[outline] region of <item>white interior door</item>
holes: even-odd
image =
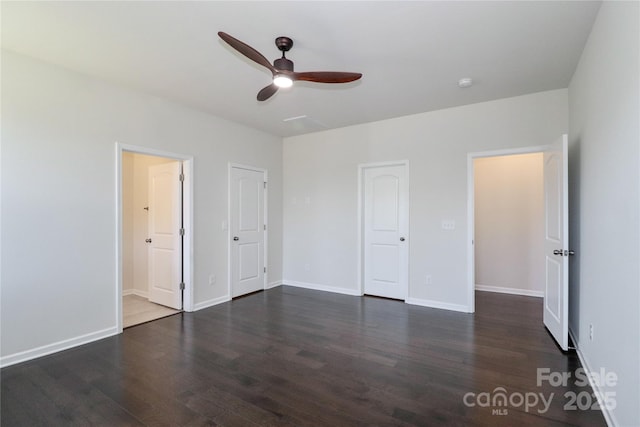
[[[149,208],[149,236],[148,240],[149,280],[149,301],[177,309],[182,309],[182,236],[181,232],[182,222],[182,183],[180,179],[181,171],[181,162],[174,161],[163,164],[150,166],[148,174]]]
[[[552,145],[544,154],[544,188],[545,210],[545,251],[546,281],[544,299],[544,310],[543,319],[544,323],[561,348],[566,351],[568,347],[568,259],[570,252],[568,246],[568,139],[566,134],[561,139]]]
[[[236,167],[232,167],[230,175],[230,210],[231,252],[230,256],[231,272],[231,295],[235,297],[263,289],[265,276],[264,243],[265,218],[264,213],[264,195],[265,179],[264,172]]]
[[[408,291],[408,178],[406,165],[391,165],[387,166],[365,167],[363,175],[363,260],[364,294],[406,300]]]

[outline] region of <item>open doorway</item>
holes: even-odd
[[[478,158],[474,159],[475,241],[475,290],[538,297],[544,297],[544,205],[543,152]]]
[[[565,133],[549,145],[518,149],[468,154],[468,228],[469,232],[468,249],[468,312],[475,312],[475,300],[478,253],[483,250],[482,256],[493,257],[493,268],[509,272],[513,269],[512,260],[508,259],[512,253],[525,253],[528,257],[519,260],[520,269],[527,273],[534,272],[533,277],[543,277],[534,281],[543,283],[543,323],[563,351],[568,350],[568,282],[569,276],[568,257],[574,253],[568,248],[568,138]],[[530,197],[521,189],[511,190],[512,198],[525,205],[525,210],[518,206],[514,211],[516,215],[531,217],[524,229],[532,238],[514,239],[508,220],[500,217],[500,203],[495,200],[486,201],[489,211],[487,216],[494,226],[494,232],[486,234],[482,243],[477,240],[476,169],[482,159],[530,154],[541,153],[541,162],[535,157],[523,157],[534,164],[530,176],[539,177],[527,188],[537,188]],[[535,296],[540,290],[535,283],[525,290],[523,284],[531,281],[531,277],[526,277],[516,286],[508,282],[507,286],[484,284],[488,290],[531,296]],[[502,181],[519,179],[524,173],[520,165],[515,165],[516,174],[510,178],[498,177]],[[539,242],[537,230],[541,230],[543,252],[537,250]],[[499,245],[501,235],[511,242],[511,246]],[[536,199],[535,204],[541,203],[542,209],[533,206],[530,199]],[[495,174],[495,164],[488,164],[490,172]],[[539,194],[540,182],[542,187],[542,200],[534,194]],[[521,267],[528,262],[532,269]],[[508,162],[510,158],[506,157],[501,159]]]
[[[117,316],[119,330],[132,326],[192,309],[191,274],[192,268],[191,249],[191,165],[192,161],[190,157],[134,147],[118,146],[118,250]]]
[[[544,228],[544,211],[537,212],[540,206],[544,207],[544,153],[548,146],[533,146],[524,148],[498,150],[468,154],[467,169],[468,209],[467,213],[469,234],[468,247],[468,312],[475,312],[475,290],[509,293],[534,296],[541,296],[537,291],[542,290],[544,295],[544,253],[539,254],[541,261],[533,259],[538,248],[538,238],[543,239],[544,233],[540,231],[540,237],[532,234],[539,229],[541,223]],[[521,271],[511,265],[512,258],[518,258],[516,265],[526,267]],[[526,167],[525,177],[514,177],[521,173],[518,167]],[[541,277],[542,284],[542,288],[533,284]],[[476,182],[477,171],[482,176],[480,184]],[[481,190],[480,201],[476,200],[476,190]],[[526,211],[526,218],[518,218],[518,214]],[[520,239],[516,238],[513,233],[515,226]],[[524,274],[527,280],[521,280]],[[512,217],[505,222],[505,217]]]
[[[174,314],[182,311],[182,293],[179,285],[182,281],[182,243],[180,233],[182,226],[182,189],[179,183],[182,170],[181,162],[174,159],[131,152],[124,152],[122,156],[123,212],[123,276],[122,281],[123,327],[125,328]],[[178,283],[174,292],[172,282]]]

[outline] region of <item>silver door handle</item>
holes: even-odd
[[[144,241],[147,243],[152,243],[152,239],[150,238],[148,238]]]
[[[238,241],[239,239],[239,237],[238,236],[234,236],[233,239],[234,241]]]
[[[404,237],[400,237],[399,241],[400,240],[402,242],[406,241],[405,240],[405,238]]]
[[[563,251],[561,250],[554,250],[553,253],[554,255],[558,255],[563,256]]]

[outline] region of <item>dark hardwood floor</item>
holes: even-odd
[[[576,354],[562,354],[542,325],[542,300],[535,298],[478,292],[475,315],[408,305],[400,302],[369,297],[355,297],[282,286],[194,313],[183,313],[128,329],[121,335],[1,370],[1,422],[3,426],[333,426],[429,426],[433,425],[606,426],[602,413],[596,410],[565,410],[566,393],[593,392],[588,388],[579,388],[571,381],[564,387],[552,387],[546,382],[537,386],[537,368],[548,368],[552,372],[573,372],[580,366]],[[533,406],[533,394],[552,400],[547,410],[542,401]],[[508,400],[506,407],[494,399],[502,391]],[[529,400],[530,408],[521,403],[521,398]]]

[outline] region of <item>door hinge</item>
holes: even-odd
[[[180,290],[184,290],[185,288],[185,283],[183,282],[181,282],[179,286],[180,288]]]
[[[267,269],[265,266],[264,268],[264,273],[268,272],[267,271]]]
[[[266,224],[264,224],[263,229],[264,230],[268,229],[267,228]]]
[[[183,182],[184,182],[185,177],[184,173],[180,173],[179,178],[180,181]]]
[[[185,230],[184,228],[180,228],[179,230],[179,234],[180,236],[184,236],[185,234]]]
[[[267,186],[267,182],[262,183],[264,184],[264,187],[266,190]]]

